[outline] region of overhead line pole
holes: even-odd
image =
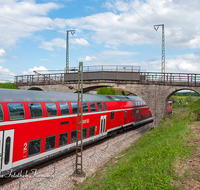
[[[162,50],[161,65],[161,73],[164,74],[165,72],[165,39],[164,28],[164,24],[160,24],[158,25],[154,25],[154,29],[157,31],[160,25],[161,27],[162,25]]]
[[[66,41],[66,73],[69,69],[69,33],[68,35],[69,31],[73,36],[75,34],[75,30],[67,30]]]
[[[76,142],[76,157],[75,170],[73,174],[72,174],[73,176],[84,177],[85,175],[84,171],[83,170],[83,165],[82,161],[83,157],[82,158],[83,146],[82,138],[83,124],[83,62],[79,62],[78,77],[78,94],[77,111],[77,125]]]
[[[78,92],[77,109],[77,124],[76,141],[76,159],[75,170],[73,174],[71,175],[78,177],[84,177],[85,175],[84,171],[83,170],[83,164],[82,160],[83,156],[82,157],[83,147],[82,137],[83,125],[83,62],[79,62],[79,69],[68,69],[68,71],[78,71]],[[43,75],[35,71],[34,72],[40,75]]]

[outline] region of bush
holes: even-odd
[[[117,93],[115,89],[111,87],[101,87],[103,88],[99,88],[97,91],[97,94],[104,95],[117,95]]]

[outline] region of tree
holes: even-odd
[[[170,99],[174,102],[178,102],[178,98],[175,96],[171,96]]]
[[[97,94],[104,95],[117,95],[117,94],[116,90],[112,87],[101,87],[103,88],[99,88],[97,91]]]
[[[192,97],[193,96],[187,96],[184,101],[190,103],[188,104],[192,104],[194,101]]]
[[[126,92],[124,90],[121,90],[117,93],[119,94],[117,95],[126,96]]]

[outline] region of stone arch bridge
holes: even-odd
[[[109,86],[115,87],[117,86],[118,88],[125,89],[134,94],[135,94],[140,97],[147,103],[150,108],[151,111],[154,118],[154,126],[157,126],[164,115],[166,107],[166,104],[171,95],[180,90],[191,90],[195,91],[200,94],[200,87],[196,87],[174,86],[151,85],[128,84],[121,84],[117,85],[114,83],[104,84],[106,83],[98,83],[98,86],[97,84],[93,85],[89,84],[84,84],[84,91],[85,93],[96,88]],[[77,84],[69,84],[71,85],[69,86],[74,88],[72,90],[64,85],[58,84],[56,85],[37,85],[31,86],[33,85],[23,86],[19,86],[20,89],[23,89],[28,90],[33,88],[34,87],[41,89],[45,91],[49,91],[70,92],[76,92]]]
[[[101,71],[97,72],[84,72],[84,80],[83,89],[84,93],[96,89],[96,88],[109,86],[120,88],[128,91],[142,98],[149,106],[151,111],[154,118],[154,128],[159,124],[165,113],[166,108],[166,104],[171,95],[180,90],[192,90],[200,94],[200,75],[196,74],[179,74],[165,73],[135,72],[121,72],[117,71],[113,72],[105,71]],[[77,73],[61,73],[63,74],[33,75],[15,76],[15,84],[21,89],[28,90],[32,89],[33,90],[56,91],[65,92],[77,92]]]

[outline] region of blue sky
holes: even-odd
[[[105,65],[123,65],[140,66],[142,70],[160,72],[161,66],[161,28],[156,32],[152,26],[156,24],[165,24],[165,39],[167,47],[165,51],[166,59],[166,72],[196,73],[200,73],[200,10],[200,0],[194,0],[190,1],[186,0],[126,0],[129,5],[123,0],[39,0],[0,0],[0,77],[0,81],[13,81],[15,75],[32,74],[34,70],[43,70],[47,72],[50,70],[64,70],[66,62],[66,30],[75,29],[75,35],[70,37],[70,67],[78,66],[79,61],[84,62],[84,66]]]

